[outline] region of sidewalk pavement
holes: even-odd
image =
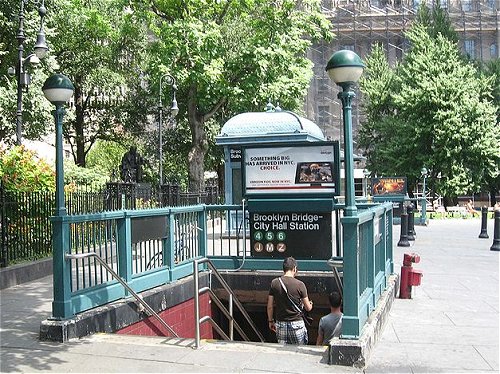
[[[481,221],[477,219],[447,219],[443,220],[431,220],[428,227],[416,226],[416,238],[411,247],[397,247],[400,226],[394,226],[394,248],[395,272],[399,273],[404,252],[417,252],[421,257],[421,262],[413,266],[423,271],[422,285],[413,289],[411,300],[395,300],[383,333],[364,369],[365,373],[393,373],[466,372],[499,373],[499,253],[490,250],[493,239],[493,219],[488,226],[489,239],[478,239]],[[51,286],[52,276],[40,280],[2,290],[0,300],[0,366],[1,372],[32,372],[36,371],[71,372],[259,372],[296,373],[319,372],[347,373],[364,372],[360,369],[340,366],[331,366],[326,363],[326,347],[285,347],[275,344],[204,342],[198,351],[189,347],[193,340],[98,334],[64,344],[38,341],[39,323],[50,315],[52,292]]]

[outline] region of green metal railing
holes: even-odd
[[[55,203],[55,196],[53,192],[21,192],[5,190],[0,182],[0,267],[4,267],[20,262],[32,261],[50,256],[52,252],[52,230],[49,218],[54,213]],[[192,193],[182,192],[177,185],[164,185],[161,190],[138,188],[135,184],[110,183],[108,188],[97,191],[81,187],[75,191],[65,192],[65,204],[67,213],[72,215],[89,214],[129,209],[142,209],[191,205],[200,203],[209,204],[214,204],[221,200],[216,187],[212,185],[206,186],[205,191],[200,193]],[[87,228],[83,232],[88,233]]]
[[[52,217],[54,229],[54,292],[53,317],[69,318],[78,313],[128,296],[128,291],[114,279],[106,269],[91,256],[83,256],[87,253],[95,253],[137,293],[191,275],[194,261],[207,256],[218,269],[231,270],[282,270],[282,259],[252,258],[247,231],[247,217],[241,206],[233,205],[197,205],[185,207],[119,211],[94,214]],[[393,269],[392,248],[392,204],[358,205],[358,216],[341,218],[343,243],[341,256],[336,258],[343,262],[344,311],[343,337],[358,337],[369,314],[375,307]],[[312,260],[300,260],[301,271],[332,271],[325,259]],[[83,255],[68,259],[66,254]],[[332,256],[337,249],[332,247]]]
[[[344,307],[343,327],[342,338],[357,338],[361,335],[362,329],[369,315],[374,309],[381,294],[386,287],[389,275],[393,273],[392,230],[392,203],[385,203],[381,204],[358,205],[358,215],[341,218],[343,229],[343,257]]]

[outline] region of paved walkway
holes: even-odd
[[[493,221],[488,226],[489,239],[478,239],[480,219],[431,220],[429,227],[416,226],[417,236],[414,244],[411,248],[394,247],[395,269],[399,274],[403,253],[414,251],[421,255],[421,262],[414,267],[423,270],[422,286],[414,288],[412,300],[396,299],[383,333],[364,371],[370,373],[478,372],[499,373],[499,253],[488,250],[492,243]],[[359,369],[326,365],[325,348],[312,346],[287,348],[274,344],[227,343],[205,342],[198,351],[186,346],[192,341],[173,339],[123,336],[99,334],[65,344],[38,342],[39,323],[50,315],[52,291],[51,276],[40,280],[1,291],[0,368],[2,372],[32,372],[36,371],[69,372],[262,372],[289,373],[322,372],[363,372]],[[399,227],[395,226],[394,239],[396,244],[399,238]]]

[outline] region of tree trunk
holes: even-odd
[[[225,181],[225,172],[224,165],[222,162],[217,165],[217,179],[219,195],[222,195],[225,190],[224,179]]]
[[[204,123],[210,119],[223,105],[226,101],[226,97],[221,97],[214,105],[211,109],[204,113],[199,112],[197,97],[197,87],[196,83],[192,83],[189,88],[188,94],[187,113],[192,139],[191,149],[188,155],[188,164],[189,192],[205,192],[204,175],[204,162],[205,156],[208,150],[208,143],[204,127]]]
[[[189,192],[204,192],[204,159],[208,148],[207,146],[206,135],[204,127],[204,119],[203,115],[199,113],[198,109],[197,94],[197,86],[195,82],[189,86],[188,96],[187,111],[188,121],[191,132],[191,140],[192,138],[191,148],[188,155],[188,172]]]
[[[204,128],[204,123],[198,120],[193,123],[190,122],[190,126],[192,135],[192,146],[188,155],[189,185],[189,192],[204,192],[204,161],[207,150],[207,145],[206,134]]]
[[[75,136],[76,153],[75,162],[77,166],[85,167],[84,130],[84,98],[79,79],[75,79],[75,106],[76,116],[74,124]]]

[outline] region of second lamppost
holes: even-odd
[[[424,166],[421,170],[421,174],[423,178],[423,185],[422,198],[423,196],[422,203],[422,204],[421,224],[425,225],[427,224],[426,217],[426,207],[427,203],[426,198],[426,178],[428,174],[428,171]]]
[[[368,180],[370,175],[371,174],[369,170],[365,169],[363,169],[364,183],[365,187],[364,190],[365,197],[368,198],[369,192]]]
[[[40,18],[40,28],[37,37],[36,43],[34,47],[34,53],[25,58],[24,57],[24,43],[26,38],[24,32],[24,7],[28,0],[20,0],[19,25],[16,37],[18,44],[18,59],[15,71],[17,78],[17,101],[16,124],[16,144],[21,146],[22,140],[22,131],[23,119],[22,115],[23,109],[23,89],[27,89],[30,83],[30,76],[25,70],[25,64],[37,65],[40,61],[39,59],[44,57],[49,49],[46,42],[43,24],[46,11],[43,0],[41,2],[38,11]]]
[[[343,116],[344,136],[344,157],[345,179],[345,216],[355,216],[357,212],[355,201],[354,171],[353,150],[352,119],[352,100],[355,96],[352,88],[362,75],[364,67],[365,66],[359,57],[355,52],[348,50],[341,50],[333,54],[327,64],[326,70],[333,81],[342,88],[337,97],[342,101]]]
[[[166,74],[160,77],[159,86],[159,103],[158,107],[159,113],[158,129],[159,135],[159,183],[160,189],[163,184],[163,140],[162,136],[163,130],[163,115],[162,92],[162,83],[163,79],[166,79],[166,83],[172,87],[172,100],[171,105],[169,109],[169,116],[171,120],[176,117],[179,111],[176,99],[176,93],[177,89],[176,82],[175,78],[170,74]]]

